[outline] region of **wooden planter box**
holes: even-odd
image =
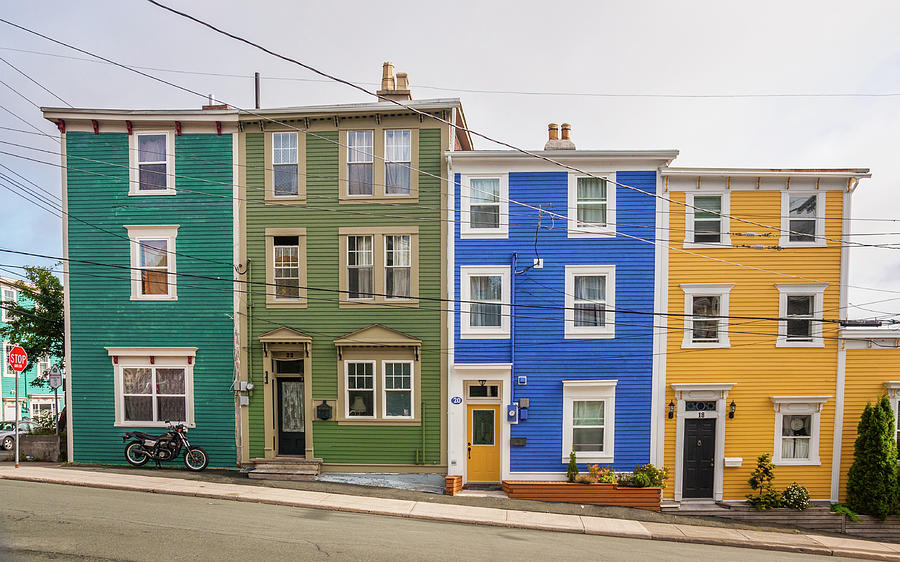
[[[845,533],[870,539],[887,540],[900,542],[900,517],[896,516],[889,516],[884,522],[874,516],[864,515],[859,515],[860,522],[854,522],[850,518],[845,516]]]
[[[620,487],[616,484],[586,484],[552,481],[503,481],[502,488],[510,498],[557,502],[630,507],[660,512],[662,488],[649,487],[645,488]]]
[[[463,480],[461,475],[446,475],[445,478],[445,495],[454,495],[462,490],[463,484]]]

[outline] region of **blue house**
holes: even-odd
[[[664,406],[654,392],[654,378],[659,369],[664,334],[653,314],[660,306],[665,270],[656,266],[664,257],[665,243],[656,246],[655,239],[668,239],[655,217],[664,216],[664,201],[651,195],[661,189],[659,170],[677,157],[677,151],[578,151],[569,137],[569,125],[563,124],[562,139],[551,123],[549,139],[541,154],[585,173],[581,173],[514,151],[453,152],[455,232],[452,241],[455,305],[448,413],[448,474],[462,476],[466,482],[564,479],[570,452],[574,450],[581,470],[594,463],[625,471],[657,459],[658,437],[651,431]]]

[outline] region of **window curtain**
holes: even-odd
[[[471,301],[501,301],[501,276],[472,276],[470,282]],[[491,326],[496,327],[501,326],[501,305],[490,302],[477,302],[470,305],[471,326]]]

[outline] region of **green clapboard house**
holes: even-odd
[[[460,103],[456,99],[411,100],[405,78],[386,63],[381,93],[429,115],[423,116],[385,100],[361,104],[267,109],[241,114],[240,161],[242,257],[249,294],[242,296],[241,399],[241,459],[251,477],[304,478],[321,471],[380,472],[446,472],[446,386],[448,363],[448,302],[450,293],[448,232],[453,219],[445,151],[472,149]]]
[[[44,108],[44,117],[58,125],[62,148],[67,351],[66,392],[69,461],[80,463],[125,464],[122,437],[127,430],[164,433],[166,421],[187,423],[190,441],[209,452],[211,467],[235,467],[237,459],[235,422],[236,402],[234,245],[236,152],[238,112],[223,106],[207,106],[201,111],[151,111]]]

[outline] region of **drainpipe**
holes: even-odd
[[[510,356],[511,368],[510,391],[510,404],[515,403],[516,373],[515,350],[515,336],[516,316],[514,312],[515,306],[517,261],[517,253],[514,252],[512,258],[512,270],[510,278],[511,287],[510,294],[510,305],[509,309],[510,325]]]

